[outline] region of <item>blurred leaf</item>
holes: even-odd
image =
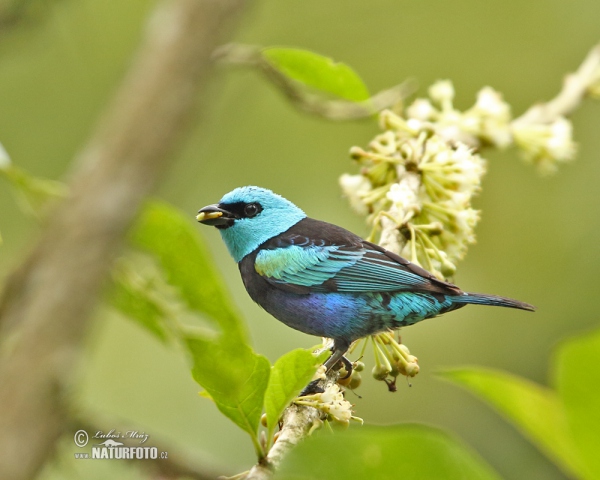
[[[270,363],[266,358],[253,352],[247,342],[242,322],[235,311],[206,250],[190,220],[169,205],[155,201],[146,206],[131,233],[132,244],[148,252],[158,259],[169,286],[176,288],[179,294],[177,300],[164,297],[164,302],[183,302],[189,310],[201,314],[219,327],[218,332],[211,331],[209,337],[192,333],[192,329],[183,325],[177,325],[177,332],[192,358],[192,376],[206,391],[203,395],[213,399],[219,410],[250,435],[259,455],[263,454],[257,435],[266,390],[270,372]],[[182,315],[187,312],[169,313],[168,305],[161,305],[163,298],[152,294],[153,290],[150,280],[145,286],[121,281],[117,299],[121,308],[139,320],[155,334],[168,333],[161,324],[169,315]]]
[[[246,334],[241,321],[224,287],[204,244],[191,222],[192,215],[188,218],[182,215],[179,211],[165,203],[154,201],[146,206],[131,234],[132,243],[156,256],[166,275],[168,283],[178,289],[182,299],[191,310],[205,315],[229,335],[233,335],[245,339]]]
[[[229,342],[227,338],[223,338],[218,341],[209,341],[199,338],[189,338],[185,341],[192,356],[193,362],[192,374],[194,379],[205,389],[215,402],[220,411],[245,431],[249,433],[259,454],[261,449],[257,438],[257,434],[270,372],[270,363],[266,358],[253,352],[249,346],[239,343]]]
[[[509,419],[547,455],[552,459],[569,475],[581,476],[581,463],[570,435],[564,408],[556,393],[552,390],[529,381],[503,372],[478,368],[450,370],[442,373],[443,377],[466,388],[471,392],[487,401]]]
[[[127,268],[123,268],[123,264],[113,270],[113,284],[108,296],[110,304],[128,318],[134,320],[154,335],[163,343],[167,342],[168,336],[164,318],[168,315],[163,306],[163,302],[159,300],[149,284],[144,284],[144,279],[140,277],[136,277],[134,272]]]
[[[297,349],[287,353],[278,359],[272,367],[268,385],[265,396],[265,407],[267,418],[267,422],[269,433],[267,438],[271,438],[278,421],[283,411],[306,385],[310,382],[321,362],[320,357],[316,357],[309,351],[302,349]]]
[[[10,157],[8,153],[2,144],[0,142],[0,170],[5,170],[9,168],[10,168],[12,162]]]
[[[360,77],[348,66],[343,63],[336,63],[331,59],[306,50],[287,48],[267,48],[262,51],[263,56],[268,60],[271,65],[287,76],[310,87],[332,94],[347,100],[358,102],[367,100],[370,96],[367,88]]]
[[[403,426],[363,427],[330,435],[323,432],[308,438],[294,449],[285,459],[280,469],[274,476],[274,480],[291,479],[295,480],[324,479],[331,480],[364,479],[375,480],[384,479],[421,480],[425,479],[464,480],[499,479],[498,475],[486,464],[458,440],[439,430],[420,425],[401,425]]]
[[[68,192],[67,186],[60,182],[48,179],[40,178],[36,177],[6,161],[2,156],[2,150],[0,150],[0,176],[3,176],[11,185],[20,208],[27,214],[39,217],[42,209],[52,200],[65,197]]]
[[[573,440],[579,451],[587,469],[587,478],[600,479],[600,457],[598,453],[600,446],[600,330],[595,332],[565,342],[559,350],[556,367],[556,375],[558,392],[563,401]]]

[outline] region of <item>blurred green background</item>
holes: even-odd
[[[580,149],[575,162],[561,167],[557,175],[544,179],[513,152],[488,152],[489,170],[475,206],[483,211],[477,242],[460,265],[455,281],[464,289],[511,296],[537,305],[537,314],[471,307],[403,330],[403,340],[418,358],[422,369],[410,388],[401,381],[395,395],[367,375],[357,397],[349,396],[366,423],[382,425],[413,420],[441,426],[458,434],[507,479],[559,479],[565,477],[501,417],[467,393],[436,378],[433,373],[445,367],[474,364],[503,369],[547,385],[553,378],[547,367],[555,344],[565,337],[599,324],[595,304],[598,286],[600,222],[600,102],[589,100],[572,117]],[[251,5],[235,38],[238,42],[306,48],[348,63],[361,75],[373,93],[410,77],[419,81],[421,95],[436,78],[453,79],[459,109],[470,107],[479,88],[490,85],[502,92],[517,116],[533,103],[551,98],[559,90],[564,73],[575,69],[592,46],[600,40],[600,3],[595,0],[465,1],[347,0],[343,2],[262,0]],[[147,0],[61,0],[43,3],[17,25],[0,33],[0,140],[18,165],[39,176],[62,179],[127,67],[154,2]],[[235,186],[254,184],[270,188],[300,205],[310,216],[336,223],[364,236],[368,233],[362,219],[351,213],[336,183],[342,172],[356,172],[347,154],[352,145],[364,146],[379,131],[375,122],[330,123],[298,113],[254,71],[221,68],[213,85],[212,103],[202,106],[209,110],[173,160],[173,168],[159,191],[160,196],[189,213],[191,223],[198,208],[216,201]],[[135,324],[101,310],[74,388],[84,410],[142,425],[151,438],[165,437],[196,457],[231,475],[253,464],[253,450],[245,434],[219,413],[211,402],[199,397],[184,360],[176,351],[168,351]],[[252,303],[244,290],[237,270],[215,230],[199,226],[251,331],[254,348],[272,361],[292,348],[313,346],[315,339],[285,327]],[[0,231],[4,239],[0,259],[3,275],[17,263],[36,237],[39,227],[18,210],[5,183],[0,186]],[[45,476],[94,479],[118,472],[121,478],[137,478],[137,471],[115,463],[71,461],[75,446],[65,441],[63,461]]]

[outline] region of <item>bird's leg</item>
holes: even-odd
[[[347,351],[350,346],[348,342],[344,341],[334,340],[333,352],[329,359],[324,363],[327,373],[333,368],[341,361],[348,371],[348,375],[343,378],[347,378],[352,372],[352,364],[344,355]]]
[[[326,372],[329,372],[343,357],[343,356],[345,352],[346,351],[337,349],[334,344],[332,355],[327,359],[328,360],[324,363],[325,369],[326,367]]]

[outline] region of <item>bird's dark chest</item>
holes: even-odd
[[[256,252],[253,253],[243,258],[238,264],[243,283],[248,293],[253,300],[264,308],[269,295],[269,291],[273,288],[267,281],[256,272],[255,267]]]

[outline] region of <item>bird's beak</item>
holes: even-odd
[[[198,215],[196,217],[197,221],[203,224],[211,226],[222,227],[234,225],[235,217],[233,214],[215,204],[204,207],[198,211]]]

